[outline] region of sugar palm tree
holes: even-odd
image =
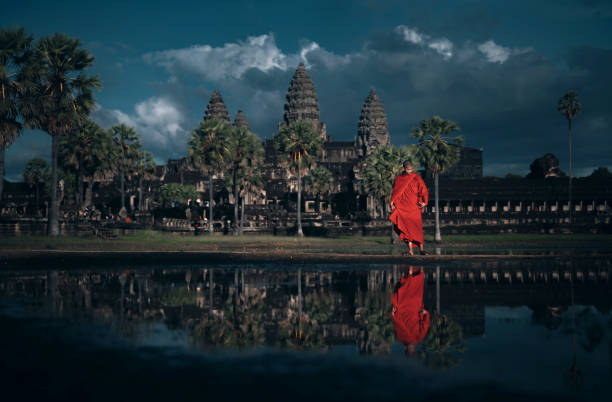
[[[573,211],[572,204],[572,141],[571,136],[572,120],[581,110],[581,105],[578,99],[578,93],[571,91],[565,94],[558,102],[558,111],[565,116],[568,121],[568,139],[569,161],[569,167],[568,172],[569,180],[568,184],[569,202],[569,220],[571,224],[572,222]]]
[[[24,99],[21,110],[26,126],[43,130],[51,136],[52,140],[51,206],[49,210],[48,235],[59,236],[57,188],[59,139],[62,135],[71,135],[79,125],[83,124],[95,105],[92,90],[101,88],[98,76],[88,76],[83,72],[93,65],[94,57],[86,50],[81,48],[81,42],[64,34],[57,33],[40,39],[36,47],[36,67],[31,69],[24,94]]]
[[[2,199],[5,169],[5,150],[10,146],[21,131],[22,125],[18,118],[19,112],[20,93],[22,92],[23,68],[27,66],[28,59],[31,53],[32,37],[26,33],[23,28],[9,28],[0,30],[0,153],[0,203]]]
[[[40,189],[40,183],[45,182],[49,179],[49,165],[44,159],[40,158],[34,158],[27,163],[23,174],[24,180],[28,185],[34,186],[35,190],[36,206],[36,212],[38,216],[40,214],[39,205],[40,195],[39,197]]]
[[[317,211],[320,211],[320,203],[321,195],[329,195],[334,190],[335,186],[333,177],[330,171],[323,166],[317,166],[309,172],[308,176],[305,177],[305,185],[307,190],[316,194],[317,201],[316,206]]]
[[[245,210],[245,200],[247,195],[257,193],[263,188],[265,183],[263,175],[264,151],[263,145],[260,139],[252,132],[247,147],[249,151],[240,168],[238,176],[240,180],[240,189],[241,207],[239,233],[243,234]]]
[[[92,185],[91,181],[96,173],[107,167],[106,158],[110,150],[110,136],[108,132],[103,129],[97,124],[91,120],[87,120],[83,125],[78,127],[71,135],[62,136],[60,139],[59,150],[59,157],[64,167],[70,167],[76,174],[77,183],[76,200],[78,207],[82,207],[84,203],[83,192],[84,194],[84,183],[86,178],[90,178],[90,189]]]
[[[301,222],[301,208],[302,176],[310,169],[314,166],[322,151],[322,140],[320,135],[312,129],[308,123],[302,122],[297,122],[283,126],[274,140],[274,146],[281,159],[281,163],[297,176],[297,236],[304,237]]]
[[[227,142],[229,157],[230,157],[229,164],[230,174],[227,181],[234,193],[234,235],[241,234],[242,230],[238,223],[238,207],[241,194],[240,190],[248,176],[252,174],[254,169],[258,167],[263,161],[263,147],[259,138],[246,128],[240,127],[233,127],[228,130],[229,137]]]
[[[203,174],[208,175],[209,179],[209,231],[212,235],[214,230],[213,223],[213,203],[214,199],[213,186],[213,176],[224,171],[230,158],[229,150],[226,144],[226,140],[229,136],[230,127],[224,122],[220,120],[213,119],[201,122],[199,127],[192,131],[188,144],[188,154],[194,164],[201,170]]]
[[[131,127],[124,124],[118,125],[110,128],[113,140],[113,154],[112,158],[116,167],[117,172],[120,176],[121,209],[125,209],[125,181],[127,177],[135,173],[135,171],[141,150],[141,143],[137,132]]]
[[[244,175],[244,179],[242,183],[241,194],[241,206],[240,229],[240,233],[243,234],[245,209],[245,199],[247,195],[256,193],[262,190],[265,183],[262,171],[263,165],[263,146],[261,152],[261,159],[254,159],[254,165],[248,169],[249,173]]]
[[[418,142],[418,156],[421,163],[434,177],[435,195],[435,241],[440,244],[441,240],[439,214],[439,194],[438,187],[439,175],[458,162],[460,158],[460,153],[463,140],[462,136],[451,137],[449,136],[452,132],[460,130],[459,126],[452,121],[443,119],[438,116],[432,117],[434,118],[421,121],[418,128],[414,129],[411,133],[411,137],[416,138]]]
[[[141,211],[143,210],[143,184],[144,180],[149,180],[153,178],[155,173],[156,165],[153,156],[150,152],[142,150],[138,150],[136,163],[134,171],[138,178],[138,210]]]
[[[372,196],[376,207],[380,208],[379,212],[381,217],[388,213],[388,206],[392,191],[395,178],[402,171],[402,163],[408,159],[414,159],[416,151],[415,146],[403,146],[399,147],[391,145],[386,145],[376,149],[367,159],[363,175],[363,189],[364,193]],[[418,165],[417,161],[413,161],[416,170]]]

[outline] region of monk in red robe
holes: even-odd
[[[396,177],[393,188],[390,203],[392,212],[389,218],[394,225],[394,229],[402,240],[408,245],[410,255],[414,255],[412,248],[414,244],[418,245],[421,254],[425,254],[423,242],[423,234],[421,213],[423,209],[428,203],[428,191],[420,175],[413,171],[413,165],[410,160],[406,160],[403,164],[403,172]]]
[[[422,269],[416,270],[411,266],[408,273],[402,276],[397,289],[391,297],[392,307],[392,316],[397,340],[405,345],[407,353],[411,355],[414,353],[416,345],[422,342],[428,332],[430,325],[430,317],[428,311],[424,309],[423,301],[424,281],[424,275]]]

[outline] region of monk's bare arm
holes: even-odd
[[[419,206],[420,208],[424,208],[428,203],[428,191],[426,186],[423,180],[419,177],[419,200],[420,198]]]

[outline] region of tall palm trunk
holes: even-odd
[[[93,179],[94,181],[93,174],[85,189],[85,200],[84,202],[86,207],[91,205],[93,197],[93,186],[94,184]]]
[[[213,178],[212,171],[209,175],[209,233],[212,235],[214,231],[213,222]]]
[[[82,157],[78,157],[77,183],[77,188],[75,200],[77,205],[77,208],[81,208],[83,205],[83,194],[84,190],[83,188],[84,182],[83,163]]]
[[[121,206],[123,210],[125,207],[125,173],[123,169],[122,168],[120,180],[121,192]]]
[[[78,172],[77,187],[77,198],[76,196],[77,207],[80,208],[83,206],[84,199],[83,195],[84,191],[84,176],[83,172],[81,168],[80,167]]]
[[[141,211],[142,211],[143,207],[143,183],[142,174],[139,175],[138,184],[138,210]]]
[[[239,190],[238,186],[236,182],[236,176],[234,173],[234,223],[233,221],[234,229],[234,235],[239,235],[240,230],[238,226],[239,225],[238,220],[238,214],[239,200],[238,202],[239,194]]]
[[[59,236],[58,210],[57,186],[58,178],[57,166],[58,162],[58,157],[59,139],[57,135],[52,135],[52,163],[51,186],[51,198],[47,231],[49,236]]]
[[[572,151],[571,128],[571,119],[568,119],[568,137],[569,159],[569,183],[568,187],[569,195],[569,223],[571,224],[573,223],[572,216],[573,218],[572,197]]]
[[[245,199],[244,195],[241,199],[241,207],[240,226],[240,232],[241,236],[243,234],[244,226],[245,208]]]
[[[0,144],[0,205],[2,200],[3,194],[4,181],[5,169],[5,149],[4,145]]]
[[[35,186],[35,197],[36,207],[36,216],[39,216],[40,214],[39,201],[39,181],[36,181]]]
[[[439,214],[439,176],[438,172],[434,172],[434,178],[435,186],[434,184],[435,196],[435,243],[441,243],[440,223]]]
[[[298,186],[297,207],[297,234],[300,238],[304,236],[302,228],[301,219],[301,174],[299,166],[298,167],[298,176],[297,174],[298,182]]]

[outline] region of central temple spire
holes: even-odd
[[[320,124],[320,117],[318,100],[313,83],[309,76],[303,63],[300,62],[292,79],[286,95],[286,102],[284,106],[284,124],[289,124],[300,121],[309,123],[314,130],[322,135],[323,139],[326,139],[326,131],[325,124]]]
[[[211,120],[215,119],[220,120],[228,124],[230,123],[230,119],[228,111],[226,105],[225,105],[220,92],[215,89],[206,108],[204,118],[205,121]]]
[[[357,147],[361,150],[363,156],[367,156],[373,152],[378,147],[389,144],[389,135],[386,115],[382,104],[375,91],[372,89],[366,99],[362,108],[360,118],[358,124],[358,135],[356,143]]]

